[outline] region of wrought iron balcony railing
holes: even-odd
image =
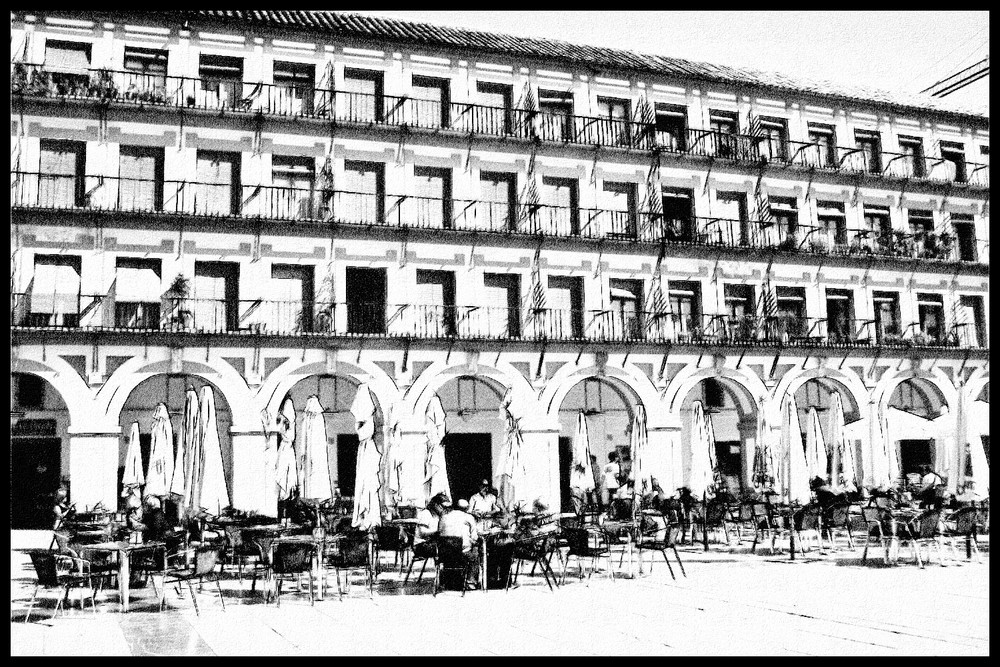
[[[710,246],[740,249],[774,249],[788,252],[988,263],[988,241],[958,236],[948,231],[917,233],[824,227],[801,223],[790,228],[775,222],[703,217],[668,217],[660,213],[469,200],[452,200],[414,196],[352,192],[315,187],[257,186],[96,176],[73,176],[12,172],[11,201],[14,207],[73,210],[77,209],[207,216],[234,216],[284,221],[540,235],[553,237],[658,242],[679,246]]]
[[[183,77],[104,69],[95,69],[73,73],[49,71],[42,65],[15,63],[10,85],[14,95],[95,100],[145,106],[179,107],[224,112],[262,113],[275,116],[316,118],[360,125],[380,125],[537,140],[553,143],[653,150],[743,162],[801,166],[834,172],[861,173],[899,179],[963,183],[982,188],[989,188],[989,164],[970,163],[958,164],[940,158],[882,152],[871,154],[856,147],[837,146],[690,128],[675,133],[656,129],[655,124],[622,119],[567,114],[381,94],[331,90],[298,82],[265,83],[204,77]]]
[[[15,328],[44,329],[131,331],[158,331],[239,335],[364,336],[424,339],[486,339],[698,344],[710,345],[820,346],[824,347],[911,346],[986,348],[984,328],[963,324],[933,329],[914,323],[901,333],[898,326],[885,325],[879,330],[874,320],[811,318],[786,315],[763,316],[705,315],[620,310],[529,309],[471,305],[406,304],[392,305],[365,302],[281,301],[258,299],[230,300],[166,297],[151,303],[124,302],[100,295],[12,293],[12,323]]]

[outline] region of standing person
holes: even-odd
[[[615,495],[620,485],[619,480],[621,473],[621,468],[618,462],[618,456],[617,452],[613,451],[608,454],[608,463],[604,467],[602,498],[604,506],[608,506]]]

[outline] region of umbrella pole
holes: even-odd
[[[709,546],[708,547],[707,526],[707,488],[703,493],[703,510],[702,514],[703,532],[703,541],[704,551],[708,552]]]
[[[790,560],[795,561],[795,526],[794,515],[795,513],[794,506],[792,506],[790,517],[789,533],[790,547]]]

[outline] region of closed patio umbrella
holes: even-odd
[[[705,496],[713,481],[714,454],[711,450],[712,444],[710,440],[712,436],[709,431],[709,425],[704,410],[703,404],[699,401],[695,401],[692,408],[691,429],[691,446],[692,452],[690,476],[688,487],[694,497]]]
[[[809,503],[811,499],[807,466],[803,446],[798,413],[794,398],[790,396],[786,400],[782,426],[782,440],[781,451],[783,459],[782,469],[784,474],[784,496],[788,502],[805,505]]]
[[[291,397],[285,399],[277,419],[278,425],[279,441],[276,454],[275,471],[275,483],[277,491],[277,499],[281,501],[288,500],[293,494],[299,483],[295,451],[294,447],[296,414]]]
[[[834,462],[834,467],[832,471],[834,485],[842,485],[845,490],[852,492],[857,490],[860,479],[853,442],[849,441],[846,434],[846,421],[841,397],[839,393],[834,393],[832,397],[833,411],[829,441],[835,453]],[[842,475],[843,481],[841,479],[838,475]]]
[[[591,454],[586,417],[582,409],[578,414],[576,433],[573,440],[572,455],[572,465],[570,475],[570,487],[577,490],[583,494],[595,490],[595,484],[592,463],[590,458]]]
[[[501,414],[505,421],[504,441],[500,452],[499,493],[499,499],[503,507],[509,511],[514,509],[524,498],[525,467],[522,459],[523,449],[523,438],[518,421],[510,411],[511,396],[509,390],[501,404]]]
[[[160,497],[166,496],[169,492],[173,476],[174,466],[173,438],[172,427],[166,406],[162,402],[155,408],[151,429],[151,448],[150,457],[147,469],[145,494]]]
[[[199,409],[200,434],[202,439],[201,448],[201,468],[198,480],[197,493],[193,495],[195,502],[192,506],[193,511],[203,510],[212,515],[219,516],[225,508],[229,508],[231,504],[225,477],[215,406],[214,393],[211,386],[202,386]]]
[[[329,474],[326,427],[322,407],[317,396],[313,395],[307,400],[304,417],[298,443],[298,459],[301,472],[300,483],[300,498],[320,502],[327,500],[332,497],[332,488]]]
[[[636,406],[630,432],[630,455],[632,462],[632,472],[634,495],[642,496],[652,489],[652,468],[650,464],[648,448],[648,439],[645,408],[640,404]]]
[[[971,481],[975,495],[984,499],[989,497],[989,465],[982,439],[979,434],[973,431],[970,424],[969,414],[964,387],[959,387],[956,419],[958,448],[962,482],[967,486]],[[968,466],[971,466],[971,475],[966,474]]]
[[[427,444],[424,465],[424,503],[436,494],[443,492],[450,498],[450,490],[442,441],[446,433],[446,416],[439,397],[435,395],[431,398],[425,414],[426,434]]]
[[[391,409],[386,432],[386,503],[392,506],[402,505],[404,501],[404,470],[408,467],[403,445],[400,422]]]
[[[826,445],[823,436],[818,413],[815,407],[810,407],[807,412],[806,451],[806,461],[809,478],[818,477],[826,479],[828,462]]]
[[[356,468],[352,525],[363,530],[367,530],[375,526],[381,525],[381,512],[379,496],[380,486],[379,476],[381,464],[381,455],[375,443],[375,423],[376,407],[368,384],[362,384],[358,389],[350,409],[354,417],[359,440]]]
[[[775,456],[772,431],[763,402],[757,406],[757,418],[756,441],[754,450],[753,469],[753,484],[763,489],[774,486],[776,482]]]
[[[193,463],[196,456],[200,456],[199,413],[198,397],[194,388],[190,385],[186,391],[182,427],[182,433],[175,462],[174,475],[171,486],[171,494],[179,496],[179,502],[180,512],[182,517],[190,516],[191,491],[192,487]]]
[[[870,431],[869,445],[871,453],[871,485],[880,488],[891,488],[894,484],[894,479],[891,470],[891,463],[889,457],[889,445],[886,433],[884,417],[880,414],[876,404],[871,404]],[[866,482],[869,479],[866,470]]]
[[[122,483],[126,490],[139,490],[145,483],[145,478],[143,472],[139,433],[139,426],[138,422],[133,422],[131,427],[128,447],[126,452]]]

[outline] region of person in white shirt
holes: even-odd
[[[435,552],[432,540],[438,533],[439,520],[443,512],[443,505],[447,499],[445,495],[440,493],[431,498],[426,507],[419,510],[416,516],[418,523],[415,531],[413,552],[416,557],[422,558],[433,557]]]
[[[928,465],[924,465],[922,469],[923,475],[921,479],[921,487],[918,496],[920,498],[921,506],[925,508],[933,508],[939,506],[938,492],[937,487],[945,482],[943,478]]]
[[[469,502],[463,499],[458,501],[456,508],[452,509],[446,505],[439,521],[438,533],[440,537],[446,537],[461,538],[463,555],[470,567],[470,580],[468,584],[474,588],[478,588],[479,582],[480,558],[480,550],[476,547],[479,540],[479,534],[474,517],[468,513]]]
[[[498,498],[496,494],[493,490],[488,480],[484,479],[481,482],[479,491],[470,498],[469,505],[469,512],[478,519],[480,519],[497,511]]]
[[[616,493],[619,488],[619,478],[621,470],[618,460],[618,453],[613,451],[608,456],[608,464],[605,465],[603,471],[604,475],[603,492],[603,505],[609,505],[612,498],[616,496]]]

